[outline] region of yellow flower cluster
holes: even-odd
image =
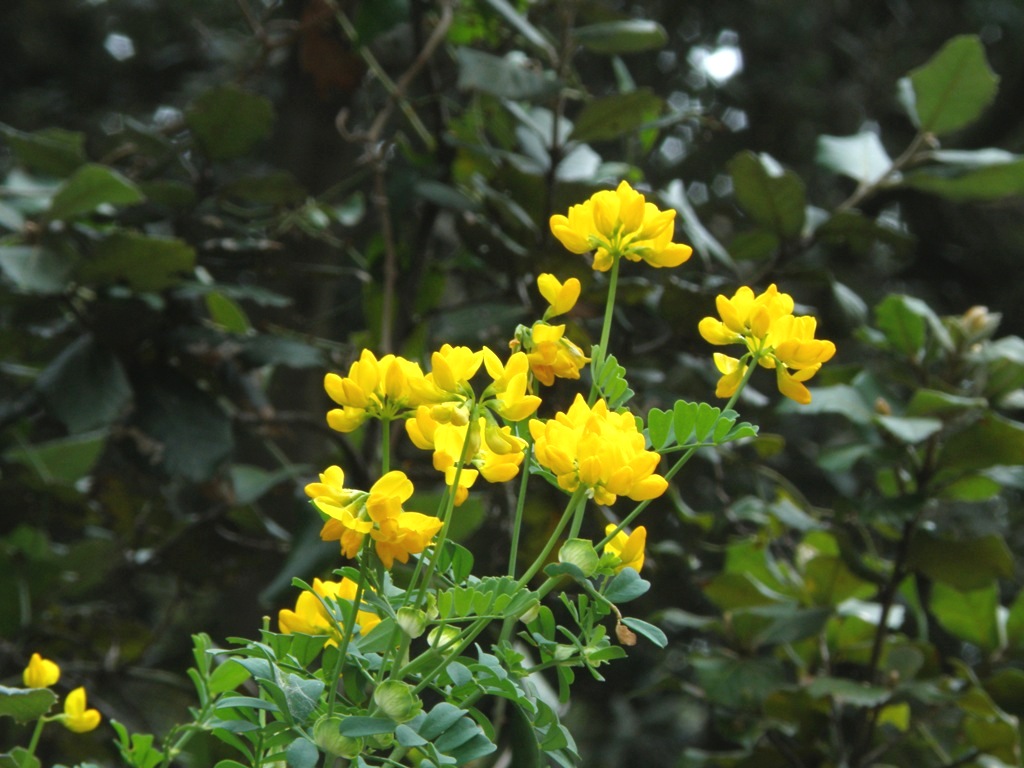
[[[571,252],[579,254],[595,251],[593,269],[606,272],[619,257],[634,261],[642,260],[654,267],[675,267],[686,261],[693,253],[689,245],[673,243],[675,210],[662,211],[623,180],[615,190],[601,190],[583,203],[571,206],[567,215],[556,214],[550,218],[550,228],[555,237]]]
[[[98,727],[102,718],[98,710],[88,708],[85,687],[77,687],[68,694],[64,702],[64,713],[56,717],[66,728],[76,733],[87,733]],[[23,672],[23,682],[26,688],[49,688],[59,681],[61,670],[55,662],[44,658],[38,653],[34,653]]]
[[[705,340],[714,345],[745,344],[748,352],[738,359],[719,353],[714,354],[715,364],[721,374],[716,390],[717,397],[730,397],[735,393],[746,373],[749,365],[754,363],[776,371],[778,388],[782,394],[799,403],[808,404],[812,396],[804,384],[835,354],[835,346],[831,341],[815,339],[816,321],[813,316],[794,316],[794,300],[772,284],[763,293],[755,295],[751,288],[743,286],[730,299],[721,294],[715,299],[720,318],[706,317],[699,323],[699,332]]]
[[[357,583],[347,578],[343,578],[339,581],[322,581],[316,577],[312,583],[313,592],[302,590],[297,599],[294,611],[289,609],[280,609],[278,617],[279,631],[284,634],[299,633],[313,635],[330,635],[327,645],[337,645],[337,626],[331,619],[321,599],[339,602],[343,601],[354,602],[357,592]],[[381,620],[377,615],[369,611],[357,610],[356,617],[359,632],[365,634],[372,630]]]
[[[571,492],[582,486],[589,497],[599,504],[612,505],[620,494],[637,501],[657,498],[667,489],[667,480],[654,472],[660,460],[659,453],[646,450],[644,436],[639,432],[633,415],[627,411],[620,413],[610,412],[604,400],[598,400],[592,408],[579,393],[568,411],[558,413],[549,421],[531,420],[528,427],[534,440],[537,462],[555,474],[559,487]]]
[[[590,360],[577,345],[565,337],[565,324],[553,325],[548,322],[550,318],[569,312],[576,305],[582,287],[578,278],[569,278],[562,284],[553,274],[545,273],[539,276],[537,282],[539,290],[549,305],[542,319],[534,323],[531,327],[519,326],[510,345],[513,350],[524,350],[532,375],[544,385],[551,386],[556,378],[576,380],[580,378],[580,372]]]
[[[505,482],[515,477],[523,460],[526,441],[514,435],[508,425],[500,427],[481,416],[472,424],[440,423],[433,418],[429,407],[421,406],[414,417],[406,421],[406,431],[412,442],[420,449],[433,451],[433,467],[445,475],[445,483],[454,488],[458,474],[458,486],[455,490],[455,506],[461,505],[478,477],[482,475],[486,481],[493,483]],[[462,470],[458,470],[459,458],[464,458]]]
[[[320,482],[308,484],[304,490],[327,520],[320,534],[324,541],[339,541],[341,550],[346,557],[355,558],[368,534],[373,541],[376,553],[386,568],[391,568],[396,559],[403,563],[407,562],[410,555],[421,553],[431,542],[442,526],[441,520],[432,516],[404,510],[403,505],[413,494],[413,485],[402,471],[387,472],[373,485],[368,493],[344,488],[344,472],[340,467],[332,466],[320,475]]]

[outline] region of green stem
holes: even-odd
[[[391,421],[388,417],[381,418],[381,427],[382,431],[381,438],[381,475],[387,474],[390,470],[390,441],[391,443],[390,428]]]
[[[573,494],[568,503],[564,512],[555,529],[550,536],[543,550],[516,584],[517,588],[525,586],[541,568],[546,561],[566,526],[575,515],[577,507],[581,507],[586,497],[584,486],[580,486]]]
[[[361,602],[366,580],[372,540],[368,535],[363,540],[360,564],[359,577],[353,601],[353,613],[351,619],[344,628],[344,632],[342,642],[339,646],[339,652],[333,670],[328,702],[328,715],[333,714],[337,696],[338,683],[347,653],[348,647],[354,634],[356,619]]]
[[[27,749],[29,756],[33,755],[38,745],[43,728],[48,720],[45,716],[40,716],[37,722]]]
[[[596,399],[598,392],[597,374],[602,368],[607,355],[619,276],[621,257],[614,257],[610,271],[609,282],[600,341],[597,348],[592,354],[591,370],[593,375],[592,387],[588,401],[591,406]]]
[[[527,429],[525,452],[523,463],[520,469],[521,477],[515,512],[510,545],[508,575],[514,579],[517,563],[517,558],[525,505],[527,486],[529,478],[529,471],[532,460],[532,437]]]

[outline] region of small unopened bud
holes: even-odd
[[[319,748],[328,754],[350,760],[355,758],[363,751],[363,740],[342,735],[340,729],[342,718],[337,715],[329,716],[325,715],[318,720],[313,729],[313,740]]]
[[[440,647],[447,646],[455,642],[459,635],[458,630],[453,627],[447,626],[442,627],[436,627],[430,630],[427,635],[427,641],[430,646],[435,648]]]
[[[877,414],[884,416],[891,415],[892,411],[891,407],[886,399],[882,397],[878,397],[875,401],[874,405],[874,409]]]
[[[394,680],[389,680],[381,683],[375,690],[373,696],[374,702],[386,716],[398,723],[403,723],[415,717],[422,709],[422,703],[414,693],[410,685]]]
[[[427,620],[427,616],[425,612],[412,606],[404,606],[397,611],[397,623],[404,632],[412,638],[416,638],[422,635],[426,628]]]
[[[618,622],[615,629],[617,638],[622,645],[627,646],[635,646],[637,642],[637,635],[624,624],[620,622]]]
[[[584,576],[589,577],[596,571],[600,559],[591,541],[583,539],[570,539],[564,543],[559,551],[559,562],[572,564],[581,570]]]

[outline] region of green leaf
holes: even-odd
[[[885,688],[868,684],[845,678],[821,677],[815,677],[806,688],[808,694],[814,698],[829,697],[838,703],[858,707],[875,707],[887,701],[892,695],[890,691]]]
[[[759,707],[761,702],[769,695],[775,692],[787,682],[786,674],[779,660],[767,657],[742,658],[722,657],[696,657],[691,662],[695,670],[698,684],[704,689],[709,702],[731,709],[752,710]]]
[[[141,445],[154,452],[150,459],[159,460],[166,472],[197,482],[208,479],[232,450],[234,445],[230,419],[213,397],[185,379],[167,371],[165,375],[141,383],[136,392],[135,428],[154,442],[153,446]]]
[[[617,55],[659,49],[668,42],[668,34],[662,25],[653,20],[639,19],[598,23],[573,29],[572,36],[587,49],[596,53]]]
[[[938,53],[922,66],[910,72],[900,83],[901,91],[909,115],[920,130],[942,135],[966,126],[975,121],[994,98],[997,90],[998,78],[989,67],[981,41],[975,35],[962,35],[949,40]]]
[[[914,392],[906,409],[906,415],[912,417],[953,417],[966,411],[988,407],[988,401],[984,398],[959,396],[937,390],[927,389],[919,389]]]
[[[780,404],[779,409],[782,413],[819,414],[837,414],[844,417],[854,424],[870,424],[875,415],[858,389],[847,384],[838,384],[828,387],[819,387],[814,390],[814,398],[804,406],[798,403],[786,400]]]
[[[864,185],[873,185],[885,178],[893,164],[876,133],[872,132],[864,132],[852,136],[840,137],[823,135],[818,138],[817,154],[816,159],[819,164],[835,172],[851,178]]]
[[[877,326],[892,347],[911,358],[916,358],[923,352],[926,341],[926,331],[930,332],[944,349],[952,349],[953,345],[948,333],[938,317],[925,302],[914,297],[904,295],[892,294],[883,299],[875,308]]]
[[[19,463],[34,471],[44,482],[61,484],[69,486],[89,474],[104,449],[108,435],[107,430],[97,430],[68,437],[9,449],[3,455],[5,460]]]
[[[600,394],[606,400],[609,410],[613,411],[619,409],[633,397],[635,393],[630,387],[625,377],[626,371],[624,367],[620,365],[614,355],[607,355],[598,369],[592,372]],[[591,351],[592,360],[594,358],[597,347],[593,347]]]
[[[87,164],[78,169],[55,193],[46,216],[50,219],[69,219],[94,212],[100,205],[124,206],[142,202],[144,197],[140,189],[132,182],[113,169],[97,164]]]
[[[647,415],[647,435],[650,443],[654,450],[659,450],[667,446],[673,438],[673,413],[656,408],[652,408]]]
[[[643,620],[627,617],[623,617],[622,623],[660,648],[667,648],[668,639],[664,632],[658,627]]]
[[[728,164],[728,169],[732,177],[736,201],[751,217],[755,222],[786,239],[791,239],[800,235],[804,226],[806,201],[804,183],[791,171],[784,170],[771,156],[744,151],[734,156]]]
[[[305,678],[292,673],[287,673],[280,680],[280,686],[286,700],[288,711],[300,723],[307,719],[316,709],[326,684],[321,680],[310,678]]]
[[[982,588],[963,591],[941,582],[933,583],[929,599],[929,606],[936,619],[946,630],[959,639],[977,645],[983,652],[990,653],[999,647],[999,636],[997,612],[999,607],[998,588],[996,580],[991,580]]]
[[[7,142],[18,161],[30,169],[55,177],[66,177],[86,162],[86,156],[84,148],[85,134],[73,132],[58,128],[48,128],[31,133],[26,133],[0,123],[0,133]]]
[[[228,332],[241,335],[248,333],[252,328],[247,315],[240,305],[232,299],[217,291],[213,291],[207,294],[205,298],[208,313],[213,322]]]
[[[285,751],[286,761],[289,768],[315,768],[319,759],[320,755],[319,751],[314,743],[305,737],[299,737],[292,741]]]
[[[962,591],[967,591],[987,587],[994,578],[1011,578],[1014,568],[1014,559],[1003,537],[994,534],[976,538],[962,538],[952,539],[942,538],[926,531],[919,530],[911,541],[908,561],[910,566],[932,579]]]
[[[596,99],[589,101],[577,117],[569,139],[574,141],[589,142],[615,139],[630,133],[656,118],[664,108],[664,101],[649,89],[644,88],[637,90]]]
[[[1024,159],[1015,159],[1014,161],[977,167],[929,167],[907,174],[901,181],[902,186],[937,195],[955,202],[976,202],[997,200],[1008,197],[1018,197],[1024,195]]]
[[[604,595],[611,603],[618,604],[628,602],[641,596],[649,590],[651,584],[642,578],[634,569],[627,567],[618,573],[609,583],[604,591]]]
[[[203,151],[213,160],[222,160],[238,157],[247,153],[270,132],[274,118],[272,105],[268,99],[230,85],[222,85],[207,91],[198,98],[186,112],[186,121]]]
[[[888,433],[904,444],[914,445],[922,442],[941,431],[943,425],[942,421],[932,418],[898,417],[894,416],[876,416],[875,421]]]
[[[954,434],[953,438],[944,442],[937,461],[938,473],[949,474],[962,473],[1002,465],[1012,466],[1024,464],[1024,424],[1006,419],[993,413],[988,414],[961,431]]]
[[[67,287],[74,265],[74,258],[70,251],[63,252],[41,246],[0,246],[0,270],[15,286],[21,292],[33,294],[50,295],[63,293]]]
[[[5,716],[14,718],[16,722],[23,723],[33,721],[46,714],[57,701],[57,696],[50,690],[46,688],[25,689],[0,686],[0,718]]]
[[[394,721],[386,717],[353,716],[343,718],[340,728],[340,733],[345,736],[356,738],[394,732],[396,725]]]
[[[542,31],[529,22],[528,18],[520,12],[506,0],[482,0],[499,14],[529,42],[539,50],[545,53],[549,59],[554,59],[558,56],[553,46]]]
[[[558,90],[558,83],[553,74],[538,71],[522,58],[514,56],[500,57],[481,51],[469,48],[458,48],[455,54],[459,65],[458,88],[468,90],[477,90],[503,98],[517,100],[539,100],[545,98]]]
[[[177,284],[182,274],[190,272],[195,265],[195,253],[191,246],[179,239],[150,236],[135,232],[118,231],[97,243],[88,257],[79,264],[77,271],[79,278],[84,282],[104,284],[123,282],[138,291],[159,291]]]
[[[51,413],[64,423],[72,434],[84,432],[111,425],[124,413],[132,398],[132,390],[123,366],[110,349],[97,343],[92,334],[85,334],[74,341],[57,356],[38,377],[36,386]]]
[[[21,747],[15,747],[11,752],[0,754],[0,768],[40,768],[41,764],[38,758],[37,758],[26,749]]]

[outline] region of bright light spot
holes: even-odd
[[[106,38],[103,45],[109,54],[118,61],[124,61],[135,56],[135,50],[133,42],[130,37],[117,33],[110,33]]]
[[[162,105],[155,110],[153,117],[154,124],[159,128],[166,128],[176,125],[181,122],[183,118],[183,114],[181,110],[170,106]]]
[[[724,45],[712,50],[704,50],[703,55],[699,57],[698,65],[708,77],[718,85],[722,85],[741,71],[743,67],[742,53],[738,47],[729,45]]]
[[[740,131],[748,127],[749,123],[747,115],[744,110],[730,107],[723,112],[721,119],[724,124],[733,132]]]
[[[682,140],[674,136],[668,136],[662,143],[660,147],[660,153],[666,162],[673,164],[682,159],[685,154],[685,148]]]

